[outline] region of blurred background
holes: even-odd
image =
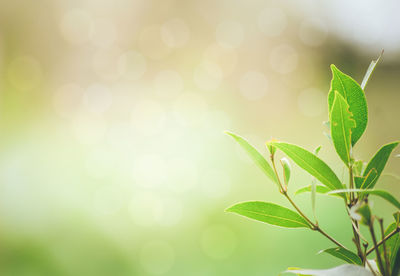
[[[230,130],[245,137],[262,152],[266,154],[264,143],[272,137],[301,145],[310,150],[322,144],[321,157],[331,165],[341,178],[344,174],[341,164],[324,133],[323,121],[327,119],[326,99],[331,79],[329,65],[333,63],[360,82],[370,62],[385,48],[385,53],[366,89],[370,119],[366,133],[355,149],[356,157],[368,160],[382,144],[399,139],[400,22],[398,1],[344,1],[145,0],[108,0],[56,1],[0,0],[0,274],[9,276],[64,275],[187,275],[202,276],[225,275],[277,275],[289,266],[326,268],[342,263],[332,257],[316,253],[333,245],[321,236],[308,230],[281,229],[223,212],[225,208],[239,201],[264,200],[289,206],[276,188],[223,131]],[[351,228],[340,200],[322,196],[317,199],[317,217],[325,230],[351,248]],[[310,184],[310,176],[295,166],[288,193]],[[399,179],[385,174],[378,185],[400,197]],[[376,212],[384,215],[388,224],[394,208],[376,198]],[[310,197],[306,194],[293,197],[311,217]],[[400,173],[400,158],[391,158],[386,173]]]

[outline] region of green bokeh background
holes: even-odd
[[[0,9],[0,274],[10,276],[63,275],[203,275],[277,275],[288,267],[327,268],[342,263],[326,255],[317,255],[317,251],[333,246],[328,240],[311,231],[276,228],[223,212],[225,208],[239,201],[264,200],[290,207],[275,187],[223,131],[228,130],[241,134],[265,154],[264,141],[274,138],[296,143],[311,150],[322,144],[321,157],[331,165],[341,178],[345,175],[340,161],[325,135],[323,123],[327,118],[326,98],[330,79],[329,65],[333,63],[360,82],[371,60],[377,57],[383,47],[386,51],[366,90],[370,117],[367,131],[355,149],[356,156],[367,161],[382,144],[400,139],[399,102],[400,48],[395,1],[388,1],[384,7],[376,1],[346,3],[342,1],[235,1],[121,0],[49,1],[1,0]],[[351,248],[351,228],[340,200],[322,196],[317,199],[317,214],[321,227]],[[310,184],[310,176],[295,166],[288,193]],[[400,197],[399,180],[385,174],[378,185]],[[394,207],[376,198],[373,208],[389,222]],[[309,195],[299,195],[294,199],[311,216]],[[400,173],[400,158],[391,158],[385,173]]]

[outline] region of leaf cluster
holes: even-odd
[[[267,141],[266,146],[270,154],[269,159],[265,157],[243,138],[231,132],[227,132],[248,154],[255,163],[276,186],[281,194],[286,197],[292,208],[284,207],[270,202],[254,201],[242,202],[229,207],[226,211],[272,225],[288,228],[305,228],[320,233],[332,242],[336,247],[321,250],[320,253],[325,253],[342,260],[347,264],[326,270],[315,270],[290,268],[286,271],[300,275],[380,275],[385,276],[400,275],[400,202],[388,191],[374,189],[393,151],[398,145],[400,141],[395,141],[382,146],[368,162],[356,158],[354,149],[357,143],[363,135],[366,129],[368,121],[368,108],[365,93],[365,87],[380,58],[372,62],[363,80],[361,86],[351,77],[338,69],[335,65],[331,65],[332,77],[330,89],[328,95],[328,105],[329,131],[328,136],[339,158],[348,172],[348,181],[342,181],[326,162],[317,156],[321,146],[311,151],[295,144],[276,140]],[[332,236],[324,231],[319,224],[315,212],[315,200],[317,193],[335,197],[343,201],[353,232],[354,249],[347,248]],[[289,185],[292,167],[289,160],[311,175],[311,184],[295,191],[294,196],[310,192],[313,218],[306,215],[295,202],[289,192]],[[395,208],[394,219],[385,230],[383,219],[373,213],[369,198],[371,196],[379,197],[389,202]],[[276,151],[281,151],[285,157],[276,162]],[[369,231],[370,238],[365,238],[363,233]],[[367,258],[371,253],[375,253],[375,259]],[[277,164],[283,167],[280,174],[277,169]],[[380,229],[380,236],[375,230],[377,225]]]

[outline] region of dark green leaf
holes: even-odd
[[[385,245],[387,250],[387,254],[389,259],[389,263],[390,263],[392,268],[393,268],[396,258],[398,254],[398,251],[400,247],[400,234],[398,233],[397,233],[385,241]],[[395,230],[396,230],[396,223],[393,223],[389,225],[385,231],[385,236],[389,235],[389,234]],[[383,245],[379,246],[379,250],[382,255],[383,249]]]
[[[257,201],[251,201],[247,202],[239,203],[228,208],[226,211],[236,213],[240,215],[266,223],[283,227],[292,228],[300,228],[298,227],[310,228],[309,223],[302,217],[297,213],[291,210],[281,206],[272,203]]]
[[[367,180],[363,188],[373,188],[375,185],[385,166],[391,153],[394,149],[399,143],[399,141],[397,141],[385,145],[380,149],[378,151],[370,161],[367,166],[364,172],[364,176],[365,176],[371,171],[369,170],[375,169],[377,172],[377,176],[372,179],[371,181]]]
[[[362,89],[365,90],[365,88],[374,70],[380,59],[383,54],[383,49],[381,53],[379,56],[376,60],[372,60],[370,64],[362,81],[361,86]]]
[[[251,158],[258,166],[271,180],[277,184],[279,184],[278,183],[277,179],[273,170],[269,164],[263,156],[251,145],[243,138],[235,134],[229,132],[225,132],[229,135],[234,138],[247,153]]]
[[[309,269],[287,268],[289,269],[285,272],[288,272],[300,275],[326,276],[373,276],[372,272],[368,270],[361,266],[357,265],[347,264],[345,264],[340,266],[328,269],[321,269],[319,270]]]
[[[344,188],[339,179],[329,166],[322,160],[312,153],[303,148],[296,145],[283,142],[271,142],[271,144],[282,151],[290,158],[299,166],[305,170],[313,176],[323,184],[332,190]]]
[[[397,250],[396,254],[395,255],[395,259],[394,257],[393,263],[391,263],[392,270],[392,274],[393,276],[397,276],[400,275],[400,246]]]
[[[345,164],[345,165],[349,167],[351,158],[350,154],[351,150],[351,137],[352,129],[356,127],[355,121],[353,120],[352,115],[349,111],[349,105],[341,94],[337,91],[335,91],[335,96],[331,110],[330,114],[331,126],[331,133],[332,139],[335,149],[339,156]]]
[[[338,91],[345,99],[349,106],[349,111],[353,114],[353,118],[356,123],[356,127],[352,131],[352,135],[351,139],[353,147],[360,138],[366,129],[368,118],[368,112],[366,100],[365,95],[363,91],[357,82],[349,76],[341,72],[335,65],[331,65],[332,74],[333,76],[332,78],[330,91],[328,96],[328,100],[329,112],[330,112],[332,108],[335,95],[335,91]]]
[[[370,225],[371,223],[371,211],[368,204],[362,204],[356,211],[360,216],[361,214],[361,218],[360,222],[365,225]]]
[[[318,253],[327,253],[333,256],[343,260],[346,262],[351,264],[362,265],[362,261],[357,254],[353,253],[353,252],[343,248],[339,247],[335,248],[331,248],[323,250],[322,250]]]

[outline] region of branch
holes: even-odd
[[[377,245],[370,249],[366,252],[366,255],[368,255],[374,251],[375,249],[375,247],[379,247],[383,242],[387,240],[394,235],[400,231],[400,226],[396,226],[398,227],[395,229],[390,233],[383,239],[377,243]]]
[[[312,222],[299,208],[290,197],[287,193],[287,189],[283,186],[276,168],[274,160],[274,155],[271,154],[271,160],[273,167],[274,172],[277,178],[281,191],[280,191],[288,200],[291,204],[297,211],[312,227],[311,229],[320,233],[330,240],[338,246],[342,248],[347,249],[347,248],[328,234],[321,229],[317,224]]]

